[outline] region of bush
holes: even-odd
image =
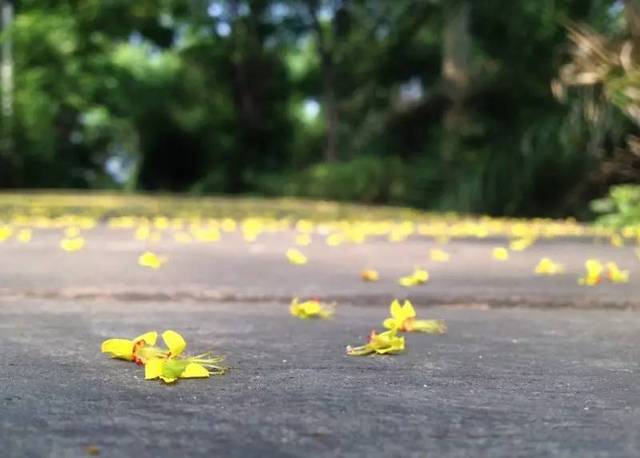
[[[352,201],[366,203],[399,203],[405,200],[406,192],[406,168],[399,159],[393,158],[361,157],[348,161],[333,163],[322,163],[314,165],[300,172],[280,175],[262,175],[254,181],[256,191],[270,196],[279,195],[294,196],[343,201]]]
[[[601,215],[597,220],[598,224],[615,227],[622,227],[628,225],[640,224],[640,185],[619,185],[611,187],[608,196],[591,202],[591,209],[596,213]]]

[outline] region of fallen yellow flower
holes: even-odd
[[[401,285],[407,287],[414,286],[426,283],[429,279],[429,275],[428,271],[424,270],[425,269],[416,268],[413,273],[407,276],[402,277],[398,280]]]
[[[0,242],[4,242],[6,240],[11,236],[13,231],[10,227],[4,226],[0,226]]]
[[[316,300],[308,300],[303,302],[299,302],[298,298],[294,298],[290,305],[290,314],[301,319],[320,318],[328,318],[334,313],[332,308],[335,304],[326,304]]]
[[[506,261],[509,257],[509,253],[507,249],[503,247],[494,247],[492,251],[492,255],[494,259],[501,261]]]
[[[349,356],[360,356],[374,353],[381,354],[396,354],[405,350],[405,341],[403,336],[397,336],[397,329],[394,328],[388,331],[377,334],[375,330],[372,330],[369,336],[368,343],[364,345],[355,347],[347,346],[346,351]]]
[[[32,230],[27,228],[20,230],[16,236],[17,240],[21,243],[29,243],[32,239]]]
[[[221,375],[226,372],[226,368],[217,364],[224,360],[224,356],[217,356],[209,352],[194,356],[183,357],[182,354],[186,347],[186,342],[181,335],[174,331],[168,330],[161,335],[169,351],[166,356],[153,358],[146,361],[145,366],[145,379],[150,380],[159,378],[166,383],[173,383],[179,378],[207,378],[211,375]]]
[[[291,248],[286,251],[286,256],[288,260],[291,264],[298,265],[303,265],[307,263],[307,257],[302,253],[298,250],[293,248]]]
[[[624,240],[620,234],[616,233],[615,233],[611,235],[610,240],[611,245],[615,247],[619,248],[624,246]]]
[[[579,285],[594,286],[600,283],[602,278],[602,275],[604,268],[602,264],[599,260],[595,259],[588,259],[585,263],[586,275],[578,279]]]
[[[329,246],[337,246],[343,243],[344,239],[344,235],[337,233],[333,233],[326,237],[325,243]]]
[[[138,259],[138,264],[143,267],[147,267],[153,269],[157,269],[161,267],[166,261],[166,257],[160,257],[155,254],[151,252],[147,251],[140,255]]]
[[[516,251],[522,251],[531,245],[534,241],[532,238],[524,237],[523,238],[515,239],[510,242],[509,247],[511,250]]]
[[[430,259],[435,262],[445,262],[449,261],[450,257],[450,254],[445,251],[441,249],[431,249],[430,252]]]
[[[442,334],[446,332],[447,328],[445,324],[442,320],[417,320],[415,310],[412,304],[409,300],[405,300],[402,306],[396,298],[390,305],[390,311],[391,317],[384,320],[383,326],[388,329],[396,329],[403,332],[423,332],[433,334]]]
[[[101,346],[101,352],[106,353],[110,353],[113,358],[122,359],[134,362],[139,365],[143,365],[148,359],[167,356],[167,352],[155,346],[158,333],[154,331],[150,331],[139,336],[131,340],[118,338],[105,340]]]
[[[538,275],[553,275],[561,273],[564,271],[564,267],[560,264],[553,261],[549,258],[543,257],[535,267],[535,273]]]
[[[625,283],[629,281],[629,270],[620,270],[615,262],[609,262],[606,264],[607,270],[607,277],[611,282],[616,283]]]
[[[73,238],[66,238],[60,241],[60,246],[62,250],[69,252],[74,252],[79,250],[83,248],[85,244],[84,238],[80,237]]]
[[[371,269],[367,269],[362,271],[360,275],[362,280],[368,282],[375,282],[379,280],[379,275],[378,271]]]

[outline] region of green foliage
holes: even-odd
[[[622,144],[629,127],[612,116],[598,126],[586,121],[573,97],[563,106],[553,99],[548,84],[558,70],[567,41],[562,21],[586,21],[606,30],[618,30],[620,18],[610,12],[616,0],[543,0],[533,3],[500,0],[455,2],[470,5],[468,88],[457,96],[443,83],[444,35],[451,1],[330,0],[130,1],[21,1],[13,26],[3,37],[12,37],[15,60],[15,114],[12,130],[17,158],[14,164],[0,162],[0,186],[101,188],[208,193],[258,193],[411,205],[415,207],[515,215],[551,215],[580,214],[594,189],[587,179],[608,159],[602,150]],[[607,92],[614,104],[626,107],[635,96],[636,74],[631,72],[611,81]],[[334,129],[338,161],[328,162],[328,130]],[[458,129],[447,128],[452,104],[458,104]],[[304,106],[320,105],[319,114],[307,113]],[[327,109],[328,100],[335,100],[334,111]]]
[[[277,175],[268,175],[257,178],[256,186],[259,191],[268,195],[285,195],[342,201],[354,201],[366,203],[379,203],[386,202],[397,203],[406,201],[407,186],[405,181],[407,170],[400,161],[394,158],[379,158],[363,156],[346,162],[317,164],[297,174]]]
[[[597,220],[597,223],[607,226],[618,227],[618,228],[629,225],[636,225],[640,224],[640,186],[636,185],[620,185],[612,187],[606,197],[592,201],[591,208],[594,212],[600,215]]]

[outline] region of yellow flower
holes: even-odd
[[[450,254],[445,251],[441,249],[431,249],[430,252],[430,259],[435,262],[445,262],[449,261],[450,257]]]
[[[286,251],[286,256],[290,263],[296,265],[303,265],[307,263],[307,257],[302,253],[298,250],[293,248],[291,248]]]
[[[160,257],[155,254],[151,252],[147,251],[142,254],[138,259],[138,264],[143,267],[147,267],[153,269],[157,269],[161,267],[166,261],[166,257]]]
[[[601,281],[604,268],[602,264],[599,260],[595,259],[588,259],[585,263],[585,267],[587,271],[585,276],[578,279],[578,283],[581,285],[592,286],[599,284]]]
[[[379,280],[379,273],[375,270],[371,269],[367,269],[362,271],[360,275],[362,280],[368,282],[375,282]]]
[[[28,243],[31,241],[32,237],[32,230],[28,228],[27,228],[20,230],[16,236],[17,240],[21,243]]]
[[[320,318],[328,318],[334,313],[332,309],[333,304],[326,304],[316,300],[309,300],[299,303],[298,298],[294,298],[290,305],[290,314],[301,319]]]
[[[396,329],[405,332],[423,332],[433,334],[442,334],[446,332],[447,328],[445,323],[441,320],[416,320],[416,313],[414,308],[409,300],[405,300],[402,306],[396,298],[390,305],[390,311],[391,317],[384,320],[383,326],[388,329]]]
[[[163,340],[169,351],[164,355],[157,356],[146,361],[145,368],[145,379],[150,380],[159,378],[166,383],[170,383],[174,382],[179,378],[206,378],[212,375],[221,375],[226,372],[226,368],[218,365],[225,358],[222,356],[216,356],[209,352],[194,356],[183,357],[182,354],[186,347],[186,343],[182,336],[176,332],[171,330],[167,330],[162,335]]]
[[[624,245],[624,241],[621,235],[617,233],[615,233],[611,235],[610,240],[611,245],[615,247],[623,247]]]
[[[510,242],[509,247],[511,250],[516,251],[522,251],[528,247],[532,244],[534,240],[532,238],[528,237],[522,237],[524,238],[515,239]]]
[[[629,270],[620,270],[615,262],[609,262],[606,264],[607,270],[607,276],[610,281],[614,283],[625,283],[629,281]]]
[[[405,347],[405,341],[403,336],[397,336],[397,329],[393,329],[377,334],[375,330],[372,330],[369,336],[368,343],[364,345],[355,347],[347,346],[346,351],[349,356],[357,356],[366,355],[374,353],[381,354],[395,354],[404,351]]]
[[[151,231],[149,226],[145,224],[138,227],[135,232],[134,237],[138,240],[146,240],[149,238],[150,234]]]
[[[337,246],[343,243],[344,239],[343,235],[339,233],[333,233],[326,237],[325,243],[329,246]]]
[[[0,226],[0,242],[4,242],[6,240],[11,236],[13,231],[10,227],[6,226]]]
[[[113,358],[128,360],[140,365],[144,364],[148,359],[160,356],[165,357],[168,353],[155,346],[158,334],[154,331],[150,331],[131,340],[125,339],[109,339],[104,341],[101,346],[101,352],[111,354]]]
[[[85,244],[84,238],[80,237],[73,238],[66,238],[60,241],[60,246],[62,250],[69,252],[74,252],[79,250],[83,248]]]
[[[553,275],[564,272],[564,267],[560,264],[553,261],[549,258],[543,257],[535,267],[535,273],[538,275]]]
[[[492,255],[494,259],[501,261],[506,261],[509,257],[509,253],[507,249],[503,247],[494,247],[492,251]]]
[[[416,268],[412,274],[400,278],[399,282],[402,286],[406,286],[406,287],[419,285],[427,282],[429,278],[429,272],[423,269]]]

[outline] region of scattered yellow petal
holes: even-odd
[[[442,334],[446,332],[447,328],[445,324],[442,320],[417,320],[415,310],[412,304],[409,300],[405,300],[402,306],[396,298],[390,305],[390,311],[391,317],[384,320],[383,326],[388,329],[395,329],[406,332],[422,332],[434,334]]]
[[[414,286],[426,283],[429,279],[429,275],[428,271],[424,270],[425,269],[416,268],[413,273],[407,276],[402,277],[398,280],[401,285],[407,287]]]
[[[311,244],[311,236],[306,233],[302,233],[297,235],[295,241],[296,245],[301,246],[307,246]]]
[[[450,254],[445,251],[441,249],[431,249],[430,252],[430,259],[435,262],[445,262],[449,261],[450,257]]]
[[[600,261],[596,259],[588,259],[585,263],[586,275],[578,279],[578,283],[581,285],[590,286],[594,286],[600,283],[602,278],[604,267]]]
[[[379,275],[378,271],[371,269],[367,269],[362,271],[360,275],[362,280],[366,282],[375,282],[379,280]]]
[[[624,245],[624,241],[621,235],[617,233],[615,233],[611,235],[610,240],[611,245],[615,247],[623,247]]]
[[[342,244],[344,240],[344,236],[342,234],[336,233],[335,233],[328,235],[325,241],[328,246],[337,246]]]
[[[19,231],[16,237],[19,242],[22,243],[29,243],[32,239],[32,230],[27,228],[26,228]]]
[[[506,261],[509,257],[509,253],[507,249],[503,247],[494,247],[492,251],[492,255],[494,259],[501,261]]]
[[[553,261],[549,258],[543,257],[535,267],[535,273],[538,275],[554,275],[564,272],[564,267],[560,264]]]
[[[138,259],[138,264],[143,267],[147,267],[153,269],[157,269],[163,266],[166,261],[166,257],[160,257],[155,254],[151,252],[147,251],[140,255]]]
[[[307,263],[307,257],[298,250],[293,248],[291,248],[286,251],[286,256],[290,263],[296,265],[303,265]]]
[[[85,246],[85,240],[81,237],[74,238],[66,238],[60,241],[60,246],[62,250],[69,252],[73,252],[77,251],[81,249]]]
[[[8,239],[12,235],[13,231],[10,227],[6,226],[0,226],[0,242],[3,242]]]
[[[368,342],[364,345],[355,347],[347,346],[346,351],[349,356],[360,356],[374,353],[379,354],[396,354],[405,350],[405,341],[403,336],[397,336],[397,329],[394,328],[379,334],[374,330],[371,331]]]
[[[290,305],[290,314],[301,319],[320,318],[327,318],[334,314],[333,308],[336,304],[329,304],[323,303],[317,300],[308,300],[303,302],[299,302],[298,298],[294,298]]]
[[[186,342],[182,336],[178,333],[171,330],[166,330],[162,335],[163,340],[165,344],[169,350],[171,357],[176,357],[183,353],[183,352],[186,347]]]
[[[514,251],[522,251],[528,247],[534,242],[533,238],[525,237],[524,237],[510,241],[509,248]]]
[[[616,283],[627,283],[629,280],[629,271],[620,269],[615,262],[609,262],[606,264],[607,270],[607,277],[611,282]]]

